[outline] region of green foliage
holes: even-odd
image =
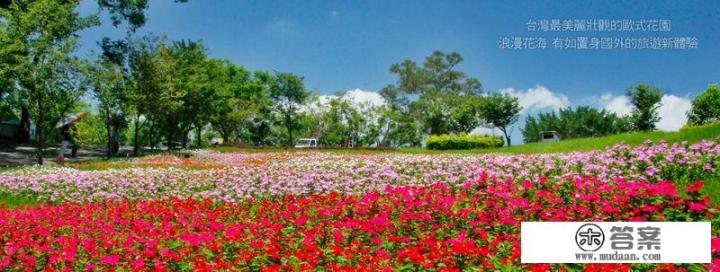
[[[426,140],[426,148],[433,150],[448,150],[453,149],[457,150],[462,149],[476,149],[498,147],[504,146],[502,137],[485,135],[467,135],[463,134],[459,135],[446,135],[431,135]]]
[[[272,82],[270,93],[279,116],[279,121],[286,129],[286,139],[285,144],[288,146],[294,146],[294,134],[298,127],[298,116],[299,106],[304,103],[309,96],[309,94],[304,87],[303,78],[290,73],[276,73]]]
[[[105,142],[107,149],[107,156],[111,158],[113,154],[112,150],[113,144],[118,142],[121,135],[121,131],[128,125],[126,120],[128,88],[123,67],[106,57],[102,57],[87,65],[88,69],[87,73],[94,98],[98,101],[99,118],[103,123],[102,129],[104,129]],[[94,132],[86,135],[88,144],[97,145],[94,137],[100,133]]]
[[[258,73],[254,75],[243,67],[235,65],[228,61],[210,60],[208,64],[209,81],[208,88],[213,92],[204,99],[211,105],[209,119],[214,129],[219,132],[226,143],[231,143],[236,137],[243,138],[246,142],[258,143],[263,139],[254,139],[251,127],[253,127],[253,117],[267,118],[267,116],[259,116],[270,107],[269,88],[269,83],[263,73]]]
[[[145,11],[148,7],[148,0],[97,0],[99,9],[108,11],[113,25],[117,27],[125,21],[128,25],[130,32],[134,32],[137,28],[141,27],[146,23],[147,19]],[[179,2],[181,3],[189,1],[187,0],[175,0],[175,2]]]
[[[494,93],[484,98],[485,100],[480,109],[481,115],[487,123],[491,124],[503,132],[508,146],[511,146],[511,139],[508,131],[508,127],[516,122],[519,118],[519,114],[522,109],[518,102],[518,98],[501,93]]]
[[[480,81],[454,69],[464,60],[459,54],[454,52],[448,54],[437,51],[425,59],[422,67],[411,60],[406,60],[400,63],[391,65],[390,72],[399,76],[396,84],[387,86],[381,90],[381,94],[390,105],[390,109],[413,119],[416,125],[401,125],[406,128],[415,127],[428,134],[438,134],[468,132],[477,127],[481,120],[479,112],[479,100],[483,90]],[[403,144],[414,144],[414,136],[400,141],[400,139],[392,139]]]
[[[85,76],[81,69],[80,61],[73,55],[77,46],[77,35],[79,31],[100,23],[96,16],[81,17],[77,11],[78,1],[36,0],[38,1],[14,1],[7,9],[0,9],[0,59],[9,61],[0,63],[0,75],[7,78],[3,84],[16,87],[22,94],[21,104],[28,108],[31,117],[36,124],[37,162],[43,164],[42,154],[48,137],[55,129],[55,125],[79,99],[85,89]]]
[[[688,115],[689,123],[699,125],[710,123],[720,120],[720,87],[716,84],[711,84],[706,90],[698,95],[692,102],[692,108]]]
[[[364,131],[367,121],[357,108],[348,101],[339,97],[335,97],[327,101],[316,101],[312,108],[317,108],[316,111],[308,112],[302,115],[302,125],[305,129],[304,135],[311,137],[317,138],[321,144],[329,146],[345,145],[350,136],[357,142]]]
[[[381,114],[378,121],[379,127],[383,136],[382,139],[379,139],[380,146],[390,146],[394,147],[405,146],[419,146],[423,138],[418,122],[410,115],[405,114],[401,111],[394,110],[386,107],[380,110]]]
[[[627,92],[627,94],[635,108],[633,109],[631,117],[633,124],[633,129],[641,131],[650,131],[655,130],[655,124],[660,120],[656,109],[660,106],[659,103],[663,95],[662,91],[657,88],[643,84],[639,84]]]
[[[598,137],[613,134],[622,133],[630,131],[630,125],[629,120],[603,110],[599,110],[586,106],[582,106],[575,108],[571,108],[561,109],[557,112],[540,113],[536,117],[532,116],[528,116],[525,123],[525,127],[522,130],[523,139],[527,143],[541,141],[541,131],[558,131],[563,139],[567,139],[587,137]]]
[[[73,137],[78,145],[83,146],[91,146],[102,145],[107,143],[107,131],[105,127],[105,123],[101,117],[97,115],[91,113],[87,113],[82,119],[74,124],[76,130],[72,130],[73,134]]]

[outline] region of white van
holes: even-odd
[[[295,148],[316,148],[317,146],[317,139],[313,138],[300,138],[302,139],[298,139],[297,143],[295,146]]]

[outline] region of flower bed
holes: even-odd
[[[592,176],[605,181],[621,178],[633,181],[657,182],[662,180],[691,181],[718,176],[717,168],[720,161],[720,144],[707,141],[692,145],[669,144],[647,145],[632,148],[626,145],[618,145],[603,151],[563,154],[519,155],[488,154],[480,155],[419,155],[397,154],[346,155],[313,152],[256,154],[203,152],[190,159],[164,158],[157,156],[133,160],[129,164],[136,167],[127,168],[124,162],[121,168],[96,171],[84,171],[66,168],[33,168],[0,174],[0,192],[32,195],[44,201],[102,201],[108,198],[153,199],[176,197],[212,198],[227,201],[235,201],[251,197],[286,195],[320,194],[331,192],[358,194],[369,191],[382,190],[389,186],[425,186],[439,182],[457,184],[485,172],[492,176],[522,180],[546,176],[554,180],[572,179],[583,176]]]
[[[358,270],[431,269],[450,271],[471,267],[490,270],[516,268],[541,271],[566,269],[581,266],[549,265],[522,265],[519,260],[519,222],[524,221],[687,221],[716,220],[717,210],[707,207],[709,199],[698,194],[701,183],[688,186],[690,197],[680,197],[673,183],[630,182],[620,179],[609,182],[586,178],[563,182],[549,182],[545,179],[524,182],[483,177],[457,185],[440,183],[427,187],[403,186],[357,195],[331,193],[322,195],[286,196],[281,198],[230,202],[171,198],[163,200],[113,201],[80,204],[74,203],[0,210],[0,244],[5,248],[0,253],[0,270],[11,269],[101,270],[111,268],[121,270],[262,270],[266,271],[327,269],[354,271]],[[643,266],[670,271],[681,269],[715,269],[713,265]],[[587,270],[606,269],[629,270],[631,265],[587,265]],[[717,254],[719,240],[714,238],[713,255]]]

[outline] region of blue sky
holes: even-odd
[[[610,108],[626,103],[622,96],[630,85],[643,82],[658,86],[686,105],[687,100],[711,83],[720,81],[720,66],[717,62],[720,51],[720,1],[394,1],[249,1],[191,0],[187,3],[178,4],[168,0],[152,0],[148,12],[149,22],[139,31],[167,35],[170,40],[183,39],[202,40],[213,56],[230,59],[251,69],[287,71],[304,76],[307,88],[326,94],[357,88],[368,91],[376,91],[397,80],[388,70],[391,64],[410,58],[419,62],[435,50],[460,52],[466,60],[459,68],[482,82],[486,90],[508,90],[543,108],[557,108],[558,104],[589,105]],[[500,37],[525,36],[552,38],[556,36],[572,36],[572,33],[533,33],[527,31],[526,23],[532,19],[670,19],[672,24],[672,32],[633,33],[632,36],[663,37],[697,37],[700,48],[692,50],[605,50],[575,51],[570,49],[518,50],[499,49]],[[82,53],[98,49],[96,42],[105,36],[118,37],[123,33],[107,22],[103,26],[81,32]],[[82,12],[95,11],[95,1],[85,1],[81,7]],[[608,34],[594,32],[583,34],[589,37],[629,35],[615,32]]]

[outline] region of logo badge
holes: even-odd
[[[590,252],[595,251],[601,248],[605,240],[605,235],[602,229],[596,224],[589,223],[583,225],[579,227],[575,235],[575,240],[577,245],[581,250]]]

